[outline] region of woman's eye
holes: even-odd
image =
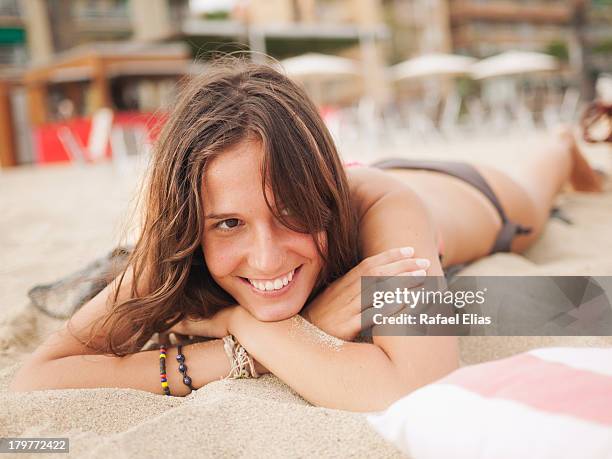
[[[240,224],[240,220],[238,219],[233,218],[231,219],[227,219],[217,223],[216,227],[223,230],[230,230],[235,228]]]

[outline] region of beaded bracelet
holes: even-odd
[[[166,365],[167,347],[163,344],[159,346],[160,354],[159,358],[160,360],[160,373],[161,385],[165,395],[169,396],[171,395],[167,380],[166,369]]]
[[[178,369],[182,376],[183,383],[190,388],[191,391],[195,390],[192,384],[192,380],[187,374],[187,367],[184,362],[185,362],[185,357],[182,351],[182,344],[179,344],[177,350],[177,354],[176,358],[179,364]]]

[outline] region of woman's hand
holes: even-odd
[[[165,332],[166,334],[173,333],[176,335],[195,336],[201,336],[220,339],[228,335],[233,334],[232,328],[238,320],[244,320],[245,315],[252,317],[248,311],[239,305],[226,307],[210,318],[206,319],[186,319],[174,325],[172,328]],[[269,370],[253,358],[257,373],[261,375],[269,372]]]
[[[400,248],[391,249],[365,259],[345,275],[334,282],[329,286],[301,311],[301,315],[307,320],[325,332],[346,341],[352,341],[362,329],[361,282],[361,276],[426,276],[426,270],[430,265],[429,259],[413,259],[414,251],[411,247]]]
[[[190,336],[200,336],[214,338],[222,338],[230,334],[229,329],[232,321],[236,315],[240,306],[227,306],[210,318],[204,319],[185,319],[179,322],[169,329],[166,333],[172,333]]]

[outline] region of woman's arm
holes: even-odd
[[[323,334],[299,316],[276,322],[262,322],[255,319],[246,309],[239,307],[227,328],[254,358],[261,362],[269,371],[281,379],[312,404],[325,407],[353,411],[378,411],[387,407],[402,396],[418,387],[413,381],[404,381],[392,362],[380,347],[372,344],[335,341],[327,335]]]
[[[360,219],[360,245],[364,258],[393,247],[412,246],[415,251],[415,257],[426,258],[432,262],[426,273],[430,276],[443,276],[434,236],[435,232],[431,217],[419,196],[402,182],[383,171],[371,168],[355,168],[349,170],[349,179],[351,186],[351,195]],[[420,387],[437,379],[457,368],[459,363],[458,337],[428,336],[373,336],[373,343],[381,349],[389,360],[398,378],[403,382],[406,389]]]
[[[161,394],[158,351],[142,351],[123,357],[103,355],[84,345],[81,340],[89,336],[93,324],[109,310],[109,299],[117,282],[113,282],[87,303],[59,330],[51,335],[40,345],[19,370],[9,385],[9,390],[16,391],[74,388],[116,387],[137,389]],[[216,340],[184,346],[184,352],[189,375],[192,379],[194,387],[198,388],[210,382],[226,376],[230,370],[230,365],[221,340]],[[172,395],[186,395],[190,390],[182,383],[176,360],[176,348],[169,348],[166,363],[166,371]],[[131,289],[132,273],[129,269],[119,291],[119,301],[127,298]],[[105,340],[105,334],[101,332],[95,338]],[[266,371],[262,366],[256,365],[259,373]],[[146,285],[139,285],[139,290],[146,291]],[[94,341],[94,346],[102,343]]]
[[[159,366],[159,351],[153,350],[134,353],[124,357],[109,356],[97,354],[83,355],[74,355],[48,360],[29,359],[10,383],[9,391],[26,391],[52,389],[113,387],[114,388],[130,388],[159,394],[163,394],[160,381]],[[199,388],[210,382],[221,379],[229,373],[230,369],[229,361],[223,349],[223,342],[218,340],[190,344],[183,347],[183,353],[186,357],[186,365],[194,387]],[[166,373],[172,396],[186,396],[191,390],[183,384],[176,359],[176,347],[169,347],[166,362]]]

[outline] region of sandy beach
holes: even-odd
[[[125,221],[143,168],[142,161],[127,164],[61,165],[42,167],[29,166],[0,172],[0,401],[0,436],[70,436],[72,457],[152,457],[185,456],[196,457],[229,456],[401,457],[400,453],[370,429],[363,415],[311,406],[273,375],[258,380],[214,382],[183,399],[124,389],[64,390],[16,394],[6,392],[7,383],[23,358],[63,322],[49,318],[30,306],[26,292],[35,285],[52,282],[77,270],[116,247],[126,226]],[[497,254],[472,263],[463,273],[473,275],[612,275],[612,182],[606,182],[606,192],[597,195],[571,192],[561,195],[558,205],[574,224],[551,219],[541,239],[523,255]],[[388,146],[382,156],[364,150],[343,151],[346,160],[368,161],[383,156],[399,156],[477,160],[510,167],[539,139],[535,135],[528,138],[486,139],[412,145],[409,152]],[[481,362],[539,346],[561,345],[612,346],[612,337],[555,338],[551,337],[484,338],[461,338],[463,363]],[[590,147],[586,152],[592,164],[612,175],[612,148]]]

